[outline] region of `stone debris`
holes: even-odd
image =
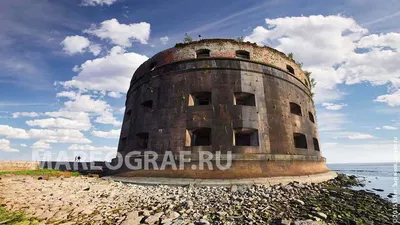
[[[135,185],[100,179],[95,177],[77,177],[42,180],[28,176],[11,177],[3,176],[0,182],[0,202],[7,210],[24,212],[29,216],[33,216],[40,219],[42,224],[120,224],[124,225],[147,224],[181,225],[234,224],[280,224],[319,225],[328,223],[333,224],[384,224],[390,220],[390,211],[393,206],[381,199],[376,194],[360,191],[355,191],[339,187],[339,185],[348,184],[347,180],[330,181],[319,184],[305,184],[291,183],[284,186],[244,185],[228,187],[194,186],[183,187],[158,185],[150,186]],[[362,209],[357,205],[363,205]]]

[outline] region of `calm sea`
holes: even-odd
[[[369,163],[367,164],[328,164],[328,168],[336,172],[351,175],[355,175],[364,179],[365,179],[365,187],[355,187],[352,189],[359,190],[365,190],[373,192],[380,195],[383,198],[388,199],[392,201],[396,201],[400,203],[400,187],[399,189],[400,181],[400,173],[395,171],[396,164],[392,163]],[[388,195],[391,193],[397,194],[398,197],[388,198]],[[395,176],[398,176],[398,181],[397,186],[395,180]],[[373,189],[381,189],[384,191],[378,191]],[[398,168],[400,172],[400,170],[400,164],[398,164]]]

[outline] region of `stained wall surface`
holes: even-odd
[[[126,100],[126,108],[118,151],[124,155],[132,151],[154,151],[162,155],[165,151],[190,151],[194,154],[204,150],[213,152],[218,151],[225,153],[231,150],[236,160],[253,160],[308,161],[321,162],[325,168],[325,162],[317,142],[318,136],[314,104],[307,78],[296,63],[282,53],[270,48],[257,46],[253,44],[230,40],[210,39],[180,45],[157,54],[140,66],[133,76]],[[205,133],[199,129],[208,130],[210,134],[210,144],[194,146],[193,136],[197,131]],[[299,134],[305,135],[306,147],[299,147],[295,140]],[[301,116],[291,112],[291,103],[300,106]],[[250,105],[241,105],[241,96],[250,96]],[[246,51],[248,59],[237,57],[237,50]],[[209,50],[209,56],[197,57],[199,51]],[[203,104],[196,105],[196,98],[199,94]],[[203,102],[208,94],[210,95],[209,104]],[[249,137],[248,132],[252,132],[251,141]],[[241,141],[240,137],[245,137],[246,141]]]

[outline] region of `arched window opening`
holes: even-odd
[[[237,128],[233,131],[235,132],[234,141],[233,145],[236,146],[259,146],[258,130],[257,129],[247,128]]]
[[[313,123],[315,123],[314,117],[312,113],[310,112],[308,112],[309,118],[309,120]]]
[[[290,102],[290,111],[293,115],[294,114],[301,116],[302,115],[301,110],[301,109],[300,105],[296,104],[297,103]]]
[[[136,134],[136,139],[137,139],[136,143],[136,147],[139,149],[147,149],[148,147],[149,133],[145,132],[141,133]]]
[[[250,93],[242,92],[235,92],[234,95],[234,105],[242,105],[251,106],[255,106],[255,95]]]
[[[147,100],[149,101],[146,101],[142,103],[141,102],[141,106],[145,107],[146,108],[150,108],[150,110],[153,106],[153,101],[151,100]]]
[[[207,128],[201,127],[203,128],[199,128],[188,130],[186,130],[186,146],[210,146],[211,144],[211,128]]]
[[[244,59],[250,59],[250,53],[247,51],[241,50],[237,50],[236,53],[236,57]]]
[[[320,151],[319,144],[318,140],[315,138],[313,138],[313,143],[315,152],[316,151]]]
[[[211,103],[211,92],[196,92],[189,95],[189,101],[188,105],[190,106],[205,105],[210,105]]]
[[[196,53],[196,57],[199,58],[203,58],[210,57],[210,50],[206,49],[199,49],[201,50],[197,50]]]
[[[291,73],[294,74],[295,74],[295,71],[294,71],[293,67],[289,66],[291,65],[286,65],[287,70]]]
[[[293,136],[294,136],[294,140],[295,148],[300,148],[305,149],[309,148],[307,147],[307,143],[306,136],[304,134],[298,133],[294,133]]]

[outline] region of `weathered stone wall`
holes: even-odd
[[[311,112],[315,118],[314,104],[304,74],[295,62],[276,50],[251,44],[226,40],[204,40],[197,42],[180,45],[174,48],[168,49],[156,55],[143,64],[134,74],[127,96],[125,117],[121,132],[121,138],[118,151],[125,154],[134,150],[151,150],[162,154],[166,151],[178,152],[188,150],[195,154],[202,150],[227,152],[232,151],[238,159],[273,160],[280,154],[279,160],[294,160],[290,156],[304,156],[306,160],[319,162],[318,171],[326,170],[325,161],[320,152],[314,150],[313,138],[318,138],[317,127],[316,123],[310,121],[307,113]],[[211,138],[212,142],[210,146],[187,146],[187,140],[186,131],[200,127],[211,128]],[[259,146],[234,146],[235,129],[250,128],[258,131]],[[211,104],[189,106],[189,95],[196,92],[211,92]],[[256,106],[234,105],[234,92],[240,92],[254,94]],[[293,133],[300,133],[306,135],[308,149],[295,148]],[[148,145],[147,149],[137,149],[135,144],[138,140],[136,135],[144,132],[149,134]],[[250,54],[250,60],[235,58],[235,50],[247,50]],[[301,106],[302,116],[296,115],[290,112],[290,101]],[[197,49],[210,49],[210,57],[202,58],[196,58]],[[154,101],[151,108],[140,105],[149,100]],[[295,74],[291,73],[286,70],[286,64],[295,69]]]

